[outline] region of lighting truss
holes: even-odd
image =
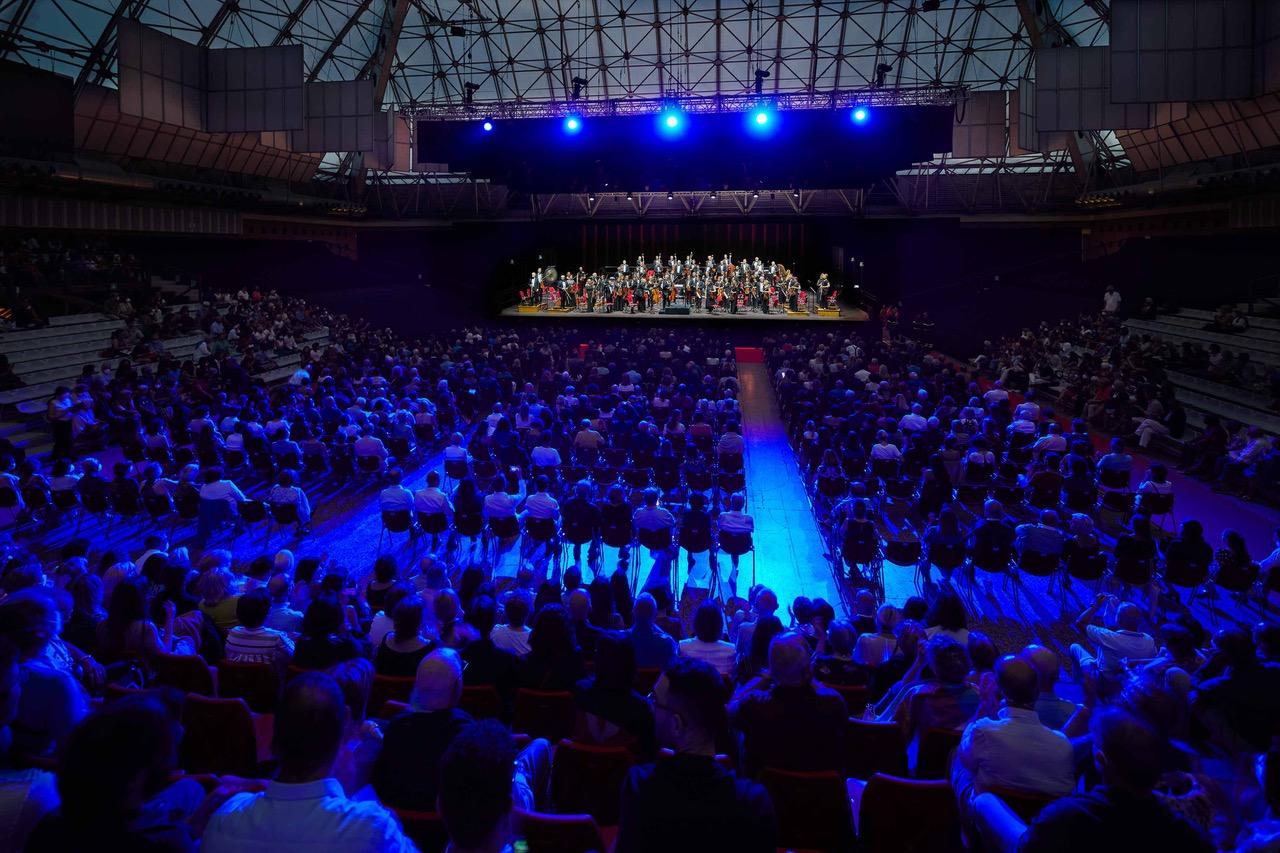
[[[400,110],[404,117],[419,120],[475,120],[483,117],[509,119],[564,117],[570,113],[586,117],[600,117],[655,114],[676,105],[685,113],[718,113],[747,112],[761,106],[761,97],[753,94],[704,96],[691,95],[674,98],[645,98],[625,100],[585,100],[489,104],[482,107],[459,104],[420,105]],[[769,95],[766,99],[769,106],[782,110],[847,109],[857,106],[878,107],[903,106],[948,106],[962,102],[967,96],[967,88],[959,86],[886,89],[854,89],[823,93],[800,92]]]

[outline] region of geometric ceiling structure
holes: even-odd
[[[590,99],[654,98],[681,94],[734,95],[752,92],[757,70],[767,71],[765,93],[818,92],[869,88],[881,70],[887,88],[1014,89],[1028,65],[1031,47],[1021,7],[1044,7],[1079,46],[1107,44],[1106,4],[1100,0],[770,0],[405,0],[409,5],[398,33],[383,105],[409,111],[470,101],[478,106],[569,100],[576,78],[586,81],[581,94]],[[383,31],[387,0],[0,0],[0,57],[71,75],[82,82],[116,85],[114,18],[127,16],[182,40],[212,48],[302,44],[306,81],[349,80],[368,75]]]

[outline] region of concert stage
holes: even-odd
[[[537,320],[552,319],[574,321],[608,320],[619,321],[732,321],[811,322],[862,322],[869,319],[867,312],[861,309],[845,307],[816,314],[779,311],[766,314],[755,312],[741,312],[734,314],[720,312],[674,313],[650,312],[646,313],[608,312],[591,312],[572,310],[546,309],[541,306],[511,306],[500,312],[503,317],[518,317]]]

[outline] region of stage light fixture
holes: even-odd
[[[683,136],[687,128],[686,116],[677,104],[672,104],[663,108],[656,116],[656,130],[659,135],[668,138],[677,138]]]
[[[485,118],[482,123],[482,130],[486,132],[491,132],[494,128],[494,124],[491,118]]]
[[[711,191],[709,195],[709,199],[712,200],[716,200],[717,196],[716,192],[715,191]]]
[[[633,195],[631,192],[627,192],[626,195],[626,200],[631,201],[633,200]]]
[[[670,201],[674,199],[674,196],[672,192],[668,192],[667,195],[667,200]]]
[[[753,120],[758,125],[766,125],[769,121],[770,118],[768,112],[764,110],[758,110],[754,113]]]
[[[868,109],[859,105],[853,109],[850,115],[853,122],[857,124],[864,124],[868,119],[870,114]]]
[[[566,134],[575,135],[581,131],[583,123],[581,118],[576,115],[569,115],[564,119],[563,128]]]

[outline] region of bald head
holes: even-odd
[[[1032,644],[1026,647],[1021,655],[1034,669],[1037,676],[1040,692],[1052,692],[1059,678],[1060,672],[1060,662],[1056,653],[1046,647]]]
[[[417,669],[415,684],[410,698],[414,710],[427,712],[447,709],[455,706],[461,697],[462,683],[462,667],[460,658],[455,650],[444,648],[433,651],[424,658]]]
[[[1012,706],[1028,708],[1033,706],[1039,694],[1038,676],[1036,670],[1028,661],[1012,655],[1006,655],[997,662],[995,669],[998,685],[1007,703]]]
[[[781,686],[788,687],[804,686],[811,683],[810,659],[811,655],[807,641],[800,634],[793,632],[786,632],[775,637],[770,644],[768,658],[769,672],[774,682]]]
[[[1141,611],[1136,605],[1126,602],[1120,606],[1116,612],[1116,624],[1119,629],[1129,631],[1135,631],[1140,628],[1142,616]]]

